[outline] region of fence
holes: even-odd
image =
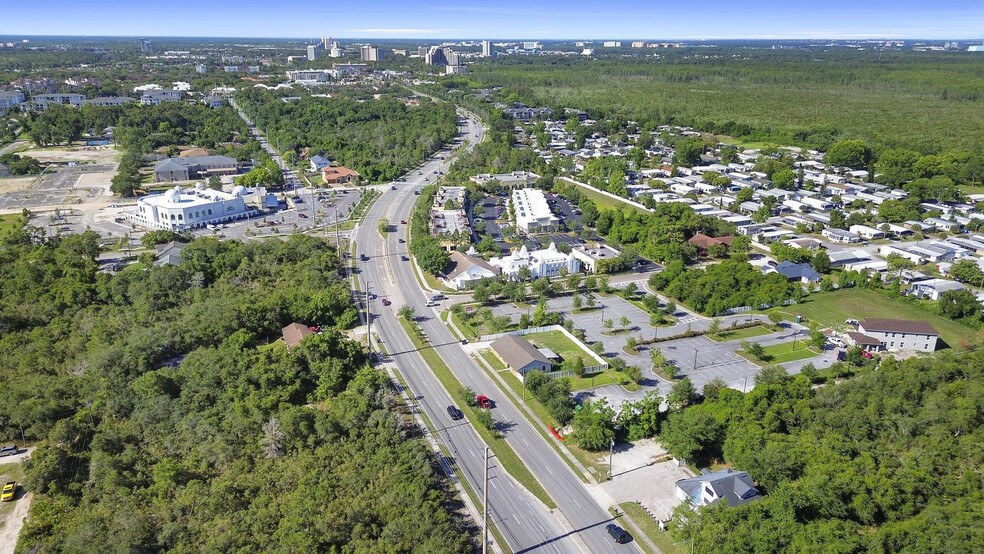
[[[723,311],[720,315],[733,315],[741,313],[746,313],[755,309],[764,310],[774,306],[770,304],[761,304],[757,308],[750,306],[742,306],[730,308]],[[797,303],[797,301],[793,299],[787,299],[780,304],[783,306],[789,306]]]
[[[560,177],[560,179],[570,183],[590,190],[597,193],[626,204],[648,212],[652,211],[644,205],[634,201],[599,189],[590,185],[575,180],[568,177]]]

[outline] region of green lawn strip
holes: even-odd
[[[27,221],[27,220],[22,214],[9,214],[5,215],[0,215],[0,238],[5,237],[24,227]]]
[[[641,213],[649,213],[648,211],[629,204],[625,201],[617,200],[580,185],[577,185],[581,192],[596,204],[599,209],[604,209],[621,210],[625,208],[629,208]]]
[[[460,330],[464,332],[467,338],[474,339],[481,336],[480,329],[471,323],[465,321],[465,318],[461,315],[452,312],[451,317],[453,322],[458,328]]]
[[[821,353],[811,348],[806,340],[798,340],[794,342],[791,341],[764,347],[764,353],[765,359],[761,360],[750,355],[740,350],[735,352],[740,356],[760,366],[764,366],[770,364],[777,364],[804,359],[816,356]]]
[[[545,408],[533,394],[527,390],[524,403],[533,413],[538,420],[531,422],[538,431],[557,452],[582,482],[588,483],[583,474],[583,470],[575,465],[561,449],[567,446],[567,451],[573,454],[585,467],[592,467],[592,462],[575,452],[576,447],[565,442],[562,446],[557,443],[546,428],[547,424],[557,429],[556,423]],[[501,371],[499,374],[518,399],[524,398],[523,384],[512,371]],[[488,360],[496,357],[488,350],[479,352],[483,359]]]
[[[596,374],[592,376],[575,377],[571,377],[572,391],[583,390],[610,384],[618,384],[621,373],[611,369],[604,372]]]
[[[506,365],[490,350],[478,350],[479,355],[496,371],[502,371],[508,369]]]
[[[731,330],[726,329],[715,335],[708,334],[704,336],[718,342],[723,342],[732,341],[767,335],[773,332],[773,331],[761,325],[760,326]]]
[[[458,468],[457,464],[449,464],[457,476],[459,482],[477,509],[483,509],[482,504],[478,495],[472,488]],[[423,410],[419,410],[418,412],[433,437],[439,437],[437,429]],[[504,546],[507,544],[493,520],[490,524],[490,530],[500,545]],[[443,442],[439,440],[435,441],[445,458],[451,460],[455,457],[449,452]],[[410,389],[398,368],[394,367],[394,373],[405,390],[410,391]]]
[[[556,505],[520,458],[502,437],[497,437],[490,431],[475,422],[475,414],[476,408],[468,405],[461,405],[460,407],[481,437],[492,450],[502,467],[530,492],[551,509],[555,509]],[[413,344],[447,391],[455,398],[456,392],[463,387],[434,348],[422,341],[417,335],[416,329],[408,322],[401,318],[400,322]]]
[[[959,323],[945,318],[904,300],[890,298],[875,291],[858,288],[819,293],[808,296],[802,303],[772,309],[792,320],[798,313],[808,320],[815,321],[824,327],[844,327],[845,319],[852,318],[860,320],[866,318],[904,319],[924,321],[932,325],[939,332],[942,339],[953,349],[960,349],[960,340],[973,335],[975,331]]]
[[[980,186],[960,185],[958,187],[963,194],[984,194],[984,186]]]
[[[667,523],[667,531],[660,531],[657,523],[637,502],[625,502],[618,505],[622,511],[656,545],[663,554],[685,554],[690,551],[688,543],[675,543],[668,531],[673,522]],[[639,546],[649,547],[644,541],[638,541]]]

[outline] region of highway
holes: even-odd
[[[384,307],[377,299],[370,304],[374,332],[379,336],[390,358],[400,370],[423,410],[439,430],[440,437],[455,455],[455,461],[474,491],[480,495],[483,487],[484,446],[474,429],[464,421],[454,423],[446,413],[448,404],[456,404],[414,348],[397,320],[396,311],[404,304],[412,306],[420,319],[420,327],[462,384],[497,401],[492,415],[502,426],[507,442],[520,456],[558,506],[560,514],[553,514],[503,471],[494,468],[490,499],[492,519],[506,538],[509,551],[518,552],[640,552],[635,543],[615,545],[604,527],[614,519],[595,500],[556,452],[508,399],[500,394],[492,381],[463,350],[459,342],[438,319],[438,310],[425,306],[431,297],[418,284],[411,261],[402,261],[402,256],[409,256],[408,244],[398,242],[399,238],[409,239],[403,220],[408,220],[417,196],[413,193],[450,165],[449,160],[432,160],[423,167],[410,173],[406,182],[398,184],[397,190],[385,190],[353,237],[358,244],[357,261],[364,253],[369,261],[358,261],[359,274],[355,277],[368,284],[371,292],[392,302]],[[484,133],[478,120],[469,114],[467,118],[467,137],[469,146],[480,142]],[[398,228],[384,239],[377,231],[375,223],[379,218],[386,218]]]

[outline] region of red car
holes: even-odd
[[[391,305],[391,301],[385,298],[381,300],[382,305],[385,306],[389,306]]]
[[[480,394],[475,396],[476,402],[480,408],[486,409],[490,409],[494,406],[494,402],[484,395]]]
[[[400,224],[404,224],[404,225],[406,224],[406,220],[402,220],[401,219]]]

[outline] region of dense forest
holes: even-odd
[[[503,86],[503,100],[556,108],[572,107],[586,110],[596,119],[622,117],[642,123],[677,124],[749,140],[824,148],[841,138],[864,138],[878,149],[905,147],[925,153],[979,148],[984,132],[984,83],[979,59],[965,53],[935,54],[914,52],[782,51],[715,48],[686,49],[660,53],[658,58],[603,60],[543,57],[517,57],[472,65],[471,83],[483,87]]]
[[[703,464],[720,458],[754,478],[765,498],[740,507],[715,504],[694,513],[680,507],[675,514],[687,521],[677,532],[679,540],[693,540],[695,552],[971,553],[984,551],[984,485],[980,471],[984,461],[984,352],[960,355],[947,354],[898,361],[891,357],[847,380],[813,387],[807,374],[789,378],[782,370],[763,371],[754,390],[747,394],[723,387],[706,388],[703,402],[672,412],[660,433],[664,444],[674,453]]]
[[[6,398],[0,410],[0,439],[39,441],[27,470],[26,488],[36,494],[30,517],[18,543],[18,552],[209,551],[388,551],[469,552],[470,532],[456,512],[451,496],[440,484],[427,451],[399,410],[388,377],[367,366],[363,349],[343,333],[359,320],[346,283],[338,277],[337,254],[323,240],[297,235],[288,240],[246,244],[201,238],[184,247],[181,266],[131,266],[115,275],[97,271],[98,239],[95,233],[49,238],[29,227],[0,243],[0,386]],[[281,327],[294,321],[319,325],[322,331],[289,350],[278,340]]]
[[[417,106],[409,105],[390,93],[367,99],[350,97],[343,93],[329,99],[306,95],[298,100],[284,102],[278,93],[253,87],[242,92],[237,99],[259,128],[266,132],[268,140],[283,152],[308,150],[313,154],[324,153],[329,159],[359,172],[364,180],[375,182],[392,180],[419,164],[457,135],[455,106],[445,103],[436,103],[421,97]]]

